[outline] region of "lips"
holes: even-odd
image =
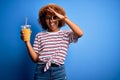
[[[49,24],[53,27],[54,25],[55,27],[55,23],[54,23]]]

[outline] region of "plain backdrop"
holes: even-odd
[[[25,18],[28,17],[28,24],[32,25],[31,30],[32,30],[31,43],[33,44],[34,39],[36,34],[41,31],[42,31],[41,26],[37,23],[39,9],[43,6],[50,3],[54,3],[64,8],[70,20],[76,23],[84,32],[84,36],[79,39],[77,43],[73,43],[70,45],[65,63],[68,80],[120,80],[120,35],[120,1],[118,0],[1,0],[0,3],[0,80],[33,80],[34,72],[36,64],[32,62],[28,54],[26,47],[24,43],[20,38],[20,34],[21,26],[25,24]],[[66,25],[63,29],[68,29],[70,28]]]

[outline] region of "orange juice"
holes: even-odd
[[[30,41],[31,30],[29,28],[27,29],[28,28],[23,28],[22,30],[24,37],[24,41]]]
[[[22,34],[23,36],[22,37],[24,41],[30,41],[31,30],[30,29],[30,28],[32,26],[27,24],[28,18],[26,16],[25,25],[20,26],[22,27]]]

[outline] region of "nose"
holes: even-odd
[[[48,21],[53,22],[53,20],[51,19]]]
[[[51,22],[55,21],[54,20],[52,16],[49,20]]]

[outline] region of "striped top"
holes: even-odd
[[[33,46],[33,50],[34,48],[35,52],[39,54],[38,63],[41,62],[41,61],[46,63],[46,69],[43,70],[46,71],[51,65],[51,63],[55,63],[53,64],[59,65],[64,64],[64,63],[67,53],[68,48],[70,43],[73,42],[75,42],[79,39],[73,35],[75,34],[70,30],[65,30],[63,31],[61,30],[57,32],[49,32],[45,31],[41,32],[36,35],[35,40]]]

